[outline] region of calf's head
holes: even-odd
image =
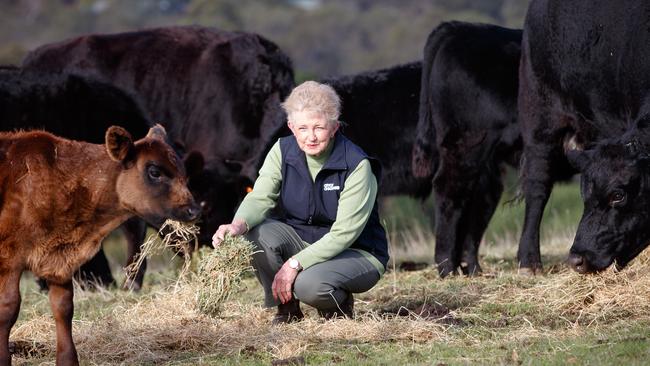
[[[623,138],[617,141],[606,141],[587,151],[569,151],[567,155],[571,164],[581,172],[581,192],[584,202],[584,211],[568,259],[569,265],[579,273],[595,272],[603,270],[613,263],[622,268],[634,258],[647,246],[650,239],[650,157],[635,139]]]
[[[120,163],[122,168],[119,173],[116,184],[116,191],[120,205],[144,219],[152,225],[160,227],[166,219],[171,219],[184,222],[196,220],[201,212],[200,208],[195,202],[187,186],[187,180],[183,164],[173,149],[166,141],[166,132],[162,126],[156,124],[143,139],[134,142],[130,134],[122,128],[114,126],[109,128],[106,133],[106,149],[111,159]]]

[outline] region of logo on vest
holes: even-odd
[[[332,183],[325,183],[323,187],[323,190],[326,191],[331,191],[340,190],[340,186],[336,186]]]

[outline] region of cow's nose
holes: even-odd
[[[581,273],[585,273],[588,271],[588,267],[586,261],[582,255],[574,253],[571,253],[568,258],[567,261],[568,263],[576,272]]]

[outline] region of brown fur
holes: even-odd
[[[157,131],[134,143],[129,133],[120,127],[111,127],[107,132],[105,146],[62,139],[43,131],[0,133],[0,365],[9,364],[8,345],[8,333],[15,320],[20,300],[16,282],[24,270],[30,270],[56,288],[50,295],[57,326],[57,364],[77,364],[77,359],[69,330],[72,308],[71,278],[75,270],[97,252],[104,237],[129,218],[138,215],[155,224],[160,224],[166,218],[186,221],[195,219],[199,210],[187,188],[184,168],[170,147],[164,141],[164,132]],[[152,180],[150,166],[154,162],[161,178]]]

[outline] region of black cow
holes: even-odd
[[[88,75],[106,80],[137,95],[150,116],[165,127],[170,138],[190,156],[197,156],[204,164],[205,169],[200,175],[191,177],[189,185],[192,192],[203,208],[199,241],[207,244],[219,224],[230,221],[236,207],[256,174],[272,135],[287,119],[279,105],[294,86],[291,61],[276,45],[259,35],[192,26],[188,27],[170,27],[107,35],[88,35],[42,46],[28,54],[23,63],[24,69],[55,72],[65,71]]]
[[[23,63],[24,69],[57,72],[67,71],[99,78],[110,82],[138,96],[151,118],[165,127],[171,139],[189,154],[196,153],[203,157],[206,171],[201,179],[194,179],[192,191],[196,198],[203,206],[200,241],[207,244],[219,224],[230,221],[247,185],[255,178],[268,141],[278,126],[286,122],[279,104],[293,88],[293,72],[290,60],[275,44],[258,35],[240,32],[231,32],[196,26],[179,26],[105,35],[88,35],[42,46],[29,53]]]
[[[520,265],[533,271],[541,269],[539,246],[539,223],[554,182],[560,176],[575,172],[568,163],[567,150],[573,164],[582,174],[581,187],[585,206],[568,262],[579,272],[600,271],[615,261],[620,266],[624,266],[650,243],[650,174],[647,166],[650,143],[647,128],[650,117],[650,34],[650,3],[644,0],[628,0],[620,2],[601,0],[534,0],[530,5],[525,22],[520,73],[519,108],[524,141],[523,181],[526,204],[526,219],[519,249]]]
[[[521,31],[490,25],[450,22],[441,24],[429,35],[424,51],[420,108],[416,143],[413,149],[413,171],[416,176],[433,178],[434,200],[436,208],[436,246],[435,259],[441,276],[456,273],[459,267],[464,274],[478,274],[481,270],[477,257],[480,240],[497,205],[503,189],[501,178],[502,164],[507,163],[517,166],[521,150],[521,137],[517,120],[518,69],[520,53]]]
[[[379,195],[407,194],[421,198],[428,196],[431,190],[431,183],[429,179],[419,179],[414,177],[410,169],[410,155],[415,136],[415,129],[417,122],[422,62],[413,62],[384,69],[335,78],[326,79],[321,81],[332,86],[343,101],[340,119],[343,123],[342,132],[349,138],[382,163],[382,174]]]
[[[67,74],[32,73],[26,74],[16,67],[2,66],[0,70],[0,131],[11,131],[25,129],[42,129],[67,138],[101,144],[104,143],[106,130],[112,125],[119,124],[128,125],[130,130],[136,138],[144,137],[152,123],[136,100],[126,92],[109,84],[77,75]],[[110,285],[114,281],[106,258],[101,250],[91,261],[81,267],[78,278],[84,282],[91,280]],[[123,227],[128,235],[137,230],[144,231],[144,226],[141,221],[133,219],[126,222]],[[130,243],[129,248],[137,248],[139,238],[129,237]],[[140,271],[138,279],[144,274]]]

